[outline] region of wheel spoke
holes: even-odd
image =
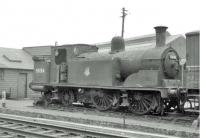
[[[138,105],[138,111],[141,111],[141,105],[139,100],[137,101]]]
[[[101,99],[99,99],[100,103],[99,101],[99,106],[102,106],[103,104],[103,100]]]
[[[94,105],[98,110],[103,111],[110,109],[112,107],[113,99],[112,95],[101,90],[95,90],[97,91],[92,91],[92,101]]]
[[[107,98],[108,99],[111,101],[113,100],[113,97],[110,95],[108,95]]]
[[[144,101],[145,100],[149,103],[153,102],[152,101],[152,98],[150,98],[144,97]]]
[[[107,105],[112,104],[112,102],[109,98],[105,98],[106,103]]]
[[[101,105],[101,100],[97,97],[95,98],[97,102],[97,105]]]
[[[129,99],[129,107],[130,111],[134,112],[132,113],[141,114],[146,114],[150,112],[151,110],[151,106],[153,102],[154,98],[153,100],[153,96],[141,93],[134,93],[136,94],[129,95],[128,101]]]
[[[144,111],[144,107],[142,101],[139,101],[140,107],[140,111]]]
[[[103,106],[106,107],[108,105],[107,100],[104,96],[102,100],[103,102]]]
[[[144,99],[142,103],[143,104],[145,109],[144,110],[148,109],[147,105],[146,104]]]
[[[151,102],[149,102],[149,101],[145,99],[143,100],[146,105],[147,103],[148,108],[151,104]]]
[[[103,97],[102,100],[102,106],[105,107],[107,106],[106,102],[106,98]]]
[[[101,105],[101,100],[97,97],[96,96],[97,104],[97,105]]]

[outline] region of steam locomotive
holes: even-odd
[[[178,51],[173,48],[173,45],[181,44],[185,44],[185,39],[172,39],[167,33],[167,27],[162,26],[155,27],[156,34],[155,43],[148,46],[133,48],[126,50],[124,39],[121,37],[114,37],[111,42],[111,51],[99,52],[97,47],[93,45],[80,44],[57,46],[51,48],[51,57],[34,57],[35,68],[34,79],[30,86],[31,90],[42,92],[42,102],[47,105],[56,99],[66,106],[72,105],[75,101],[81,103],[85,106],[89,106],[91,105],[102,111],[113,109],[117,109],[121,106],[127,106],[131,112],[138,114],[144,114],[151,113],[162,114],[166,110],[172,107],[177,107],[179,111],[183,109],[183,105],[187,99],[188,89],[182,85],[185,83],[183,74],[184,68],[181,68],[180,61],[180,57]],[[199,89],[191,91],[199,93]]]

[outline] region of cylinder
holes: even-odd
[[[41,92],[45,91],[45,86],[41,85],[34,84],[30,83],[29,86],[31,90],[32,88],[32,90],[37,92]]]

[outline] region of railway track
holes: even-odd
[[[56,105],[49,105],[48,107],[38,106],[33,106],[36,108],[47,110],[49,109],[50,110],[67,111],[72,112],[84,112],[88,114],[95,115],[105,116],[120,117],[130,118],[138,120],[152,121],[157,122],[170,123],[177,124],[185,126],[191,126],[192,122],[199,116],[197,114],[189,113],[181,114],[183,113],[173,113],[175,112],[170,113],[170,112],[165,115],[166,116],[154,115],[144,115],[142,116],[134,114],[130,112],[125,108],[120,109],[116,111],[114,110],[112,110],[104,112],[97,111],[95,108],[89,107],[78,106],[74,106],[64,107],[65,106],[54,104]]]
[[[173,136],[159,134],[136,131],[133,131],[121,129],[116,129],[112,128],[104,127],[89,125],[75,123],[59,121],[52,120],[39,118],[36,118],[20,116],[13,115],[3,114],[0,113],[0,137],[3,138],[12,138],[10,137],[19,138],[27,138],[25,137],[32,138],[64,138],[139,138],[143,137],[148,138],[177,138]]]

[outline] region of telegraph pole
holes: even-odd
[[[126,12],[128,11],[123,7],[122,10],[122,17],[121,15],[122,19],[122,28],[121,37],[124,37],[124,21],[127,14]]]
[[[55,46],[59,45],[58,44],[57,40],[56,42],[55,40]]]

